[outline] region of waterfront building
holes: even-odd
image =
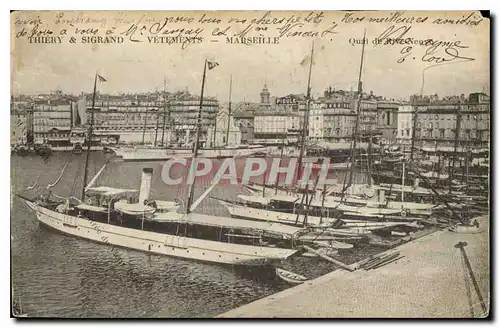
[[[325,90],[323,97],[316,100],[321,110],[317,109],[312,112],[310,124],[310,136],[316,140],[322,139],[327,142],[346,142],[350,141],[356,128],[356,122],[358,114],[358,99],[356,93],[352,91],[338,90],[331,87]],[[371,93],[369,94],[363,93],[359,105],[359,123],[358,130],[364,140],[366,135],[376,135],[380,134],[378,125],[379,121],[378,99]],[[322,131],[318,131],[321,127]]]
[[[403,104],[398,106],[397,120],[398,127],[397,128],[397,143],[404,145],[410,145],[412,136],[413,124],[412,115],[413,111],[412,110],[412,106],[407,104]]]
[[[319,141],[324,140],[324,117],[325,119],[323,104],[318,101],[312,101],[311,104],[309,119],[309,139],[312,141]]]
[[[255,112],[258,112],[260,109],[260,105],[252,103],[244,102],[246,103],[234,103],[232,111],[235,124],[239,128],[241,135],[241,143],[246,144],[253,143],[254,137],[254,120]]]
[[[369,96],[360,101],[360,106],[359,131],[361,134],[372,133],[379,133],[378,120],[378,114],[377,101],[373,97]]]
[[[131,96],[125,95],[120,96],[108,96],[100,97],[96,102],[94,109],[94,130],[95,134],[100,136],[111,143],[115,142],[136,144],[141,143],[154,143],[155,136],[158,139],[156,132],[157,123],[160,118],[159,113],[162,107],[159,99],[142,95],[135,95]],[[86,100],[86,121],[90,123],[92,112],[89,102]],[[161,130],[159,138],[161,139]]]
[[[35,99],[33,106],[33,121],[34,143],[47,143],[54,146],[67,144],[70,136],[72,125],[72,100],[67,98],[49,100],[41,99]]]
[[[299,139],[307,106],[306,96],[301,94],[291,94],[281,97],[273,97],[265,83],[260,95],[260,103],[251,103],[247,102],[235,104],[233,112],[235,123],[238,126],[241,133],[241,143],[265,144],[274,145],[284,143],[297,143]],[[320,105],[311,103],[311,109]]]
[[[228,104],[220,107],[217,117],[215,126],[211,126],[208,130],[207,138],[208,140],[208,144],[214,147],[222,147],[227,144],[228,146],[235,145],[240,145],[242,142],[242,132],[237,124],[233,114],[229,115],[229,111]],[[229,121],[229,130],[228,127],[228,119]],[[215,138],[214,135],[214,129],[215,131]]]
[[[261,112],[256,114],[254,118],[254,143],[261,144],[278,145],[284,143],[289,144],[298,143],[303,124],[303,117],[300,113],[280,112],[272,111],[274,112]]]
[[[194,140],[200,103],[200,98],[187,92],[179,92],[171,94],[167,94],[165,102],[163,95],[159,93],[154,93],[143,95],[104,96],[96,102],[96,106],[94,118],[96,135],[107,135],[113,138],[119,135],[119,141],[125,143],[137,143],[160,144],[163,136],[165,143],[180,145],[188,145]],[[214,125],[219,106],[219,102],[215,98],[204,97],[201,115],[201,129],[200,140],[203,144],[208,141],[208,129]],[[87,110],[87,120],[90,120],[90,110]]]
[[[272,106],[272,110],[277,112],[284,113],[303,113],[307,110],[307,105],[306,96],[302,94],[290,94],[285,96],[275,98],[274,106]]]
[[[322,100],[323,114],[323,137],[326,142],[345,142],[350,140],[355,130],[356,118],[356,112],[354,109],[355,104],[353,99],[347,96],[337,97]],[[313,120],[322,121],[317,116]]]
[[[375,96],[371,93],[363,93],[360,103],[359,130],[363,142],[368,134],[379,136],[386,142],[397,140],[399,144],[410,144],[413,133],[413,113],[417,113],[415,136],[417,145],[455,145],[455,130],[459,131],[457,142],[487,147],[489,142],[490,98],[483,93],[440,98],[436,95],[428,96],[412,96],[409,104]],[[162,139],[169,145],[190,145],[195,134],[200,98],[185,91],[173,93],[156,92],[145,94],[97,95],[94,111],[94,133],[103,141],[111,142],[161,144]],[[204,98],[201,120],[201,142],[207,145],[214,145],[214,128],[216,127],[215,142],[216,146],[251,143],[279,144],[285,139],[287,143],[294,143],[299,140],[307,103],[304,95],[292,94],[282,97],[272,97],[266,83],[260,93],[260,103],[232,103],[232,117],[227,116],[227,106],[221,107],[216,99]],[[55,145],[68,142],[73,128],[85,129],[91,118],[91,98],[86,94],[77,98],[59,93],[54,94],[13,98],[11,102],[11,143],[27,143],[29,134],[36,143],[48,143]],[[357,109],[356,93],[352,91],[336,90],[330,87],[324,92],[324,96],[311,101],[307,133],[310,141],[349,142],[356,125]],[[230,134],[226,134],[228,118],[230,122]]]
[[[489,147],[490,132],[490,97],[483,93],[472,93],[467,97],[464,95],[447,97],[440,99],[437,95],[424,97],[411,96],[412,111],[416,111],[417,116],[416,121],[416,138],[422,145],[435,145],[450,146],[454,145],[455,140],[461,145],[473,145],[483,147]]]
[[[377,102],[377,129],[381,134],[383,140],[388,143],[396,141],[398,129],[398,112],[400,103],[393,101],[382,100]]]

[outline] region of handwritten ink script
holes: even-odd
[[[447,28],[451,31],[462,29],[474,29],[483,24],[484,18],[477,12],[471,12],[455,14],[395,11],[391,12],[272,12],[196,12],[154,12],[150,13],[104,12],[70,12],[22,13],[12,18],[13,34],[18,43],[23,41],[33,45],[42,44],[154,44],[166,46],[178,46],[183,50],[200,44],[241,45],[245,46],[278,45],[288,42],[297,42],[317,40],[334,44],[346,39],[353,47],[369,43],[375,49],[383,47],[397,47],[394,60],[398,63],[403,63],[413,59],[428,63],[436,63],[475,60],[466,53],[471,47],[456,33],[449,33],[450,38],[437,37],[431,34],[433,30]],[[371,40],[360,38],[363,29],[371,36]]]

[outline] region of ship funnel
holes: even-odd
[[[140,189],[139,194],[139,203],[143,203],[145,199],[149,201],[152,178],[153,170],[152,168],[144,168],[142,173]]]
[[[381,203],[385,203],[386,199],[385,194],[385,190],[383,190],[379,189],[378,192],[379,192],[378,195],[378,202]]]

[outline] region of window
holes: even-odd
[[[409,132],[410,132],[408,128],[406,131],[406,136],[409,136]]]

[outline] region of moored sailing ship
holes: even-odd
[[[106,186],[94,186],[105,165],[87,185],[87,175],[91,143],[87,143],[87,150],[81,200],[74,197],[68,197],[58,201],[51,200],[51,193],[35,199],[20,196],[35,213],[40,222],[61,232],[109,245],[129,248],[151,253],[224,264],[250,266],[261,266],[286,259],[297,252],[295,241],[304,229],[276,223],[271,224],[200,214],[191,212],[200,201],[191,206],[195,185],[191,184],[185,213],[178,213],[179,206],[177,202],[150,200],[150,189],[153,171],[150,167],[143,169],[140,190],[119,189]],[[94,93],[92,107],[94,107],[97,82],[106,82],[104,78],[96,74],[94,84]],[[205,61],[202,85],[201,103],[203,99],[203,89],[208,62]],[[92,140],[93,114],[91,120],[87,140]],[[197,143],[195,143],[193,157],[197,157]]]
[[[169,148],[147,147],[139,147],[113,146],[115,147],[107,147],[115,152],[116,156],[123,158],[126,161],[143,161],[164,160],[174,158],[193,158],[192,149],[188,148]],[[211,158],[249,157],[248,156],[258,155],[267,153],[267,148],[259,145],[241,145],[237,146],[232,146],[212,148],[203,148],[199,150],[200,157]]]

